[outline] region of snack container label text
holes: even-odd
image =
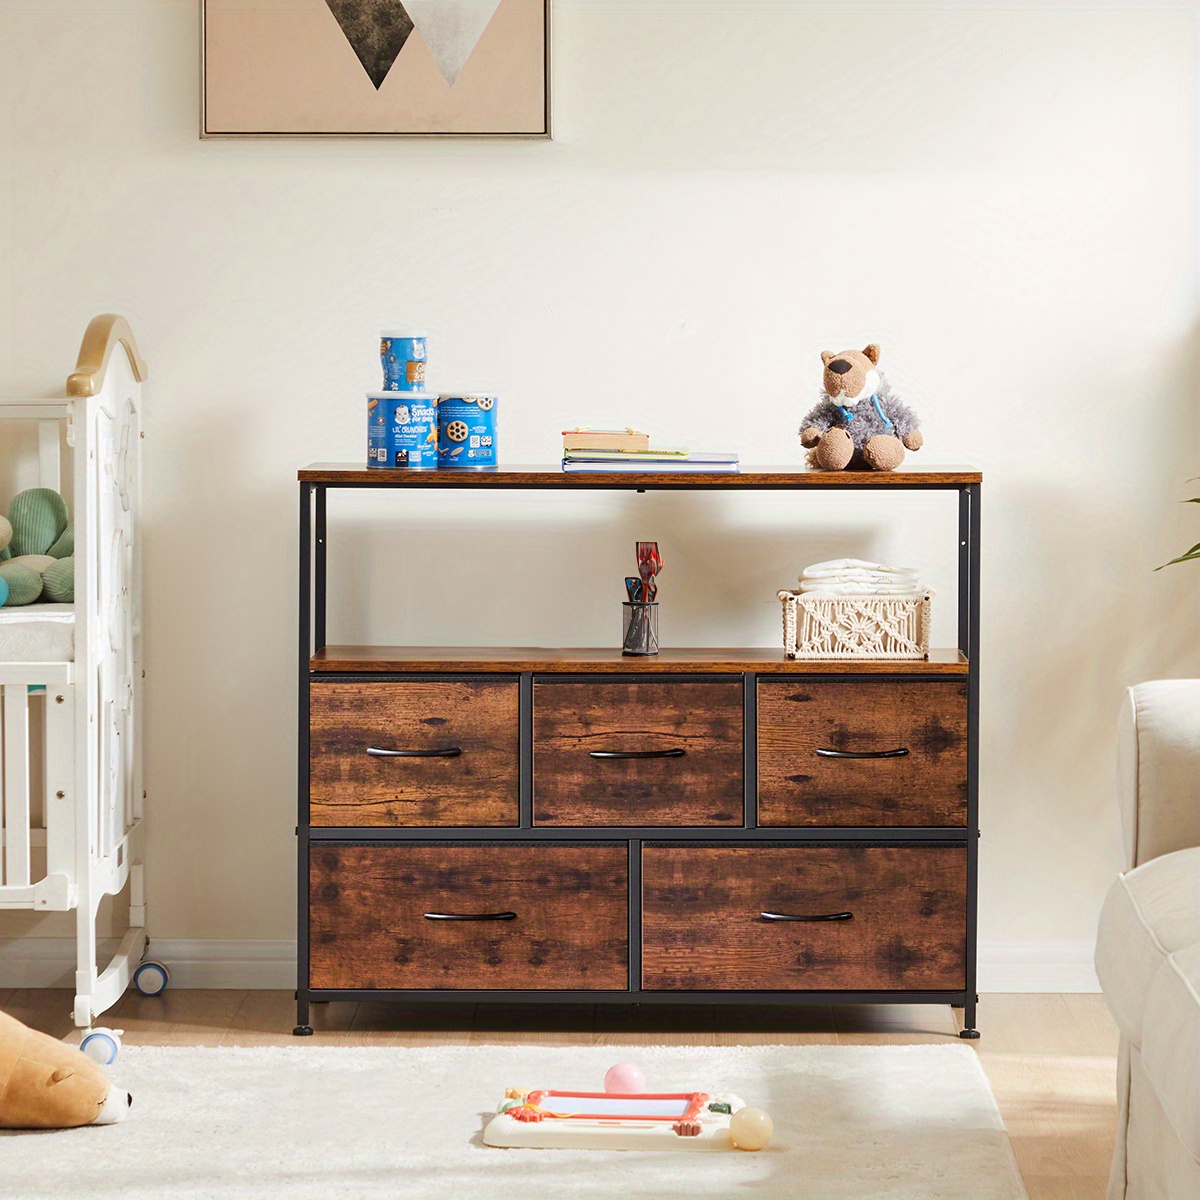
[[[437,445],[437,400],[433,394],[384,392],[368,395],[368,467],[419,470],[436,469],[438,464]]]
[[[484,393],[466,394],[441,394],[438,404],[438,452],[439,466],[443,469],[488,469],[497,466],[497,440],[496,436],[498,401],[496,396]]]
[[[383,335],[380,342],[380,353],[383,372],[383,390],[403,392],[423,391],[425,387],[427,354],[426,338],[418,335],[409,336]]]

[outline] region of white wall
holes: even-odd
[[[60,388],[88,317],[112,309],[130,316],[152,370],[146,445],[150,858],[154,933],[169,939],[287,939],[293,930],[295,467],[313,459],[363,459],[363,392],[376,384],[375,331],[410,318],[430,326],[435,381],[490,386],[502,392],[502,456],[509,462],[552,461],[564,424],[629,421],[697,447],[736,448],[748,464],[799,461],[795,427],[819,384],[819,350],[880,341],[892,380],[924,416],[927,462],[975,462],[985,469],[982,935],[993,987],[1080,979],[1100,899],[1119,862],[1112,785],[1114,719],[1122,688],[1138,679],[1200,673],[1200,570],[1152,568],[1200,537],[1183,479],[1200,473],[1195,220],[1196,9],[1194,5],[733,3],[561,0],[555,4],[554,142],[198,141],[196,4],[182,0],[9,0],[0,7],[0,391],[40,394]],[[810,559],[844,551],[920,561],[942,593],[938,640],[951,636],[953,515],[948,500],[531,496],[491,501],[339,498],[334,527],[334,639],[610,645],[633,538],[658,537],[665,551],[663,634],[676,644],[777,644],[776,592]]]

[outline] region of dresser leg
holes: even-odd
[[[297,994],[297,1023],[293,1030],[293,1035],[299,1037],[312,1036],[314,1031],[309,1022],[309,1002],[307,997],[302,998]]]
[[[980,1038],[980,1031],[976,1028],[977,1020],[977,1008],[978,996],[964,1006],[964,1028],[959,1031],[959,1037],[966,1040],[976,1040]]]

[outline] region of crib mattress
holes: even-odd
[[[0,662],[72,662],[74,658],[74,606],[70,604],[34,604],[21,607],[0,607]]]

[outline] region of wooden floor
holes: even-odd
[[[997,994],[983,996],[979,1012],[980,1042],[957,1043],[961,1013],[943,1007],[921,1006],[720,1009],[710,1006],[529,1006],[453,1004],[438,1006],[335,1003],[313,1006],[314,1037],[306,1044],[382,1045],[479,1044],[599,1045],[626,1044],[734,1045],[743,1044],[891,1044],[951,1042],[972,1046],[980,1055],[1009,1131],[1032,1200],[1103,1200],[1115,1129],[1115,1060],[1118,1035],[1101,996],[1085,994]],[[103,1022],[124,1030],[129,1045],[293,1045],[294,1005],[290,991],[170,990],[154,999],[130,992]],[[70,1017],[72,995],[64,990],[0,990],[0,1007],[45,1032],[77,1041]]]

